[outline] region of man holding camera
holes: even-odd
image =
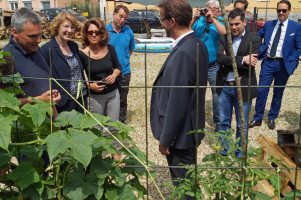
[[[219,65],[216,60],[216,56],[218,44],[219,39],[220,35],[226,34],[226,30],[224,24],[218,19],[224,19],[218,15],[220,5],[218,1],[214,0],[209,0],[205,5],[205,9],[198,9],[193,18],[191,24],[194,31],[198,38],[202,40],[205,44],[207,48],[209,55],[209,62],[208,79],[210,86],[216,86],[216,74],[219,68]],[[211,88],[212,92],[213,100],[213,119],[216,126],[217,131],[217,126],[220,122],[219,118],[218,103],[218,96],[216,92],[216,88]]]

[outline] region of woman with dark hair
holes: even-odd
[[[41,47],[42,54],[49,66],[52,67],[52,74],[53,78],[58,79],[58,81],[63,87],[66,91],[79,101],[82,105],[86,106],[86,94],[87,94],[85,82],[81,81],[84,79],[83,67],[79,55],[79,51],[78,46],[75,42],[71,41],[74,35],[76,30],[79,26],[76,16],[71,13],[67,11],[65,11],[58,14],[55,18],[50,27],[52,39]],[[54,83],[52,87],[58,89],[61,94],[62,98],[57,107],[58,112],[76,110],[83,113],[82,107],[75,102],[61,87]],[[50,62],[49,49],[51,49],[52,59],[52,66],[50,66]],[[83,84],[78,84],[81,82]]]
[[[83,48],[80,52],[80,56],[85,70],[89,78],[89,83],[86,84],[90,89],[90,111],[96,113],[97,113],[111,117],[111,121],[115,121],[119,119],[120,103],[120,98],[116,81],[116,78],[120,75],[121,71],[121,66],[118,59],[115,49],[112,45],[108,44],[109,39],[107,31],[104,22],[97,18],[93,18],[85,22],[83,29],[82,36],[82,44]],[[115,140],[112,144],[118,149],[118,144]],[[120,160],[119,155],[113,155],[113,158]],[[104,129],[103,133],[104,136],[108,136],[108,134]],[[95,128],[101,129],[99,126]]]

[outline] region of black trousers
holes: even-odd
[[[119,121],[125,123],[127,116],[127,98],[129,90],[129,88],[122,88],[118,87],[119,92],[120,96],[120,110]],[[124,86],[129,86],[131,77],[131,76],[130,72],[129,74],[124,74]]]
[[[172,148],[172,147],[168,150],[170,151],[170,155],[166,156],[167,160],[169,166],[179,166],[180,163],[185,164],[195,164],[195,157],[196,153],[195,148],[184,149],[180,149]],[[173,180],[176,178],[182,178],[184,179],[186,174],[188,170],[184,168],[170,168],[170,171],[172,179]],[[176,181],[173,181],[174,186],[178,186],[179,184],[180,183]]]

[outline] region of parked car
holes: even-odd
[[[152,28],[161,28],[160,17],[160,15],[158,11],[148,10],[134,10],[130,12],[125,24],[125,25],[130,27],[133,31],[135,33],[146,33],[146,29],[143,19],[146,19],[151,29]]]
[[[50,20],[53,20],[60,12],[65,11],[66,11],[66,8],[50,8],[46,9],[43,9],[39,11],[45,13],[48,15]],[[71,9],[67,8],[67,11],[71,12],[73,14],[78,18],[76,19],[80,22],[84,22],[83,21],[87,20],[87,18],[83,16],[79,13]]]
[[[245,12],[245,18],[250,25],[250,27],[251,33],[253,30],[253,22],[254,22],[252,14],[248,12]],[[257,32],[264,26],[265,22],[266,21],[260,20],[256,20],[255,28],[255,32]],[[227,17],[231,11],[227,10],[226,11]],[[222,16],[222,12],[220,11],[219,10],[219,15]]]

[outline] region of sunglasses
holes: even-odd
[[[289,10],[287,9],[277,9],[277,13],[281,13],[281,12],[285,13]]]
[[[94,33],[96,36],[97,36],[101,34],[100,31],[87,31],[87,33],[89,36],[93,36]]]

